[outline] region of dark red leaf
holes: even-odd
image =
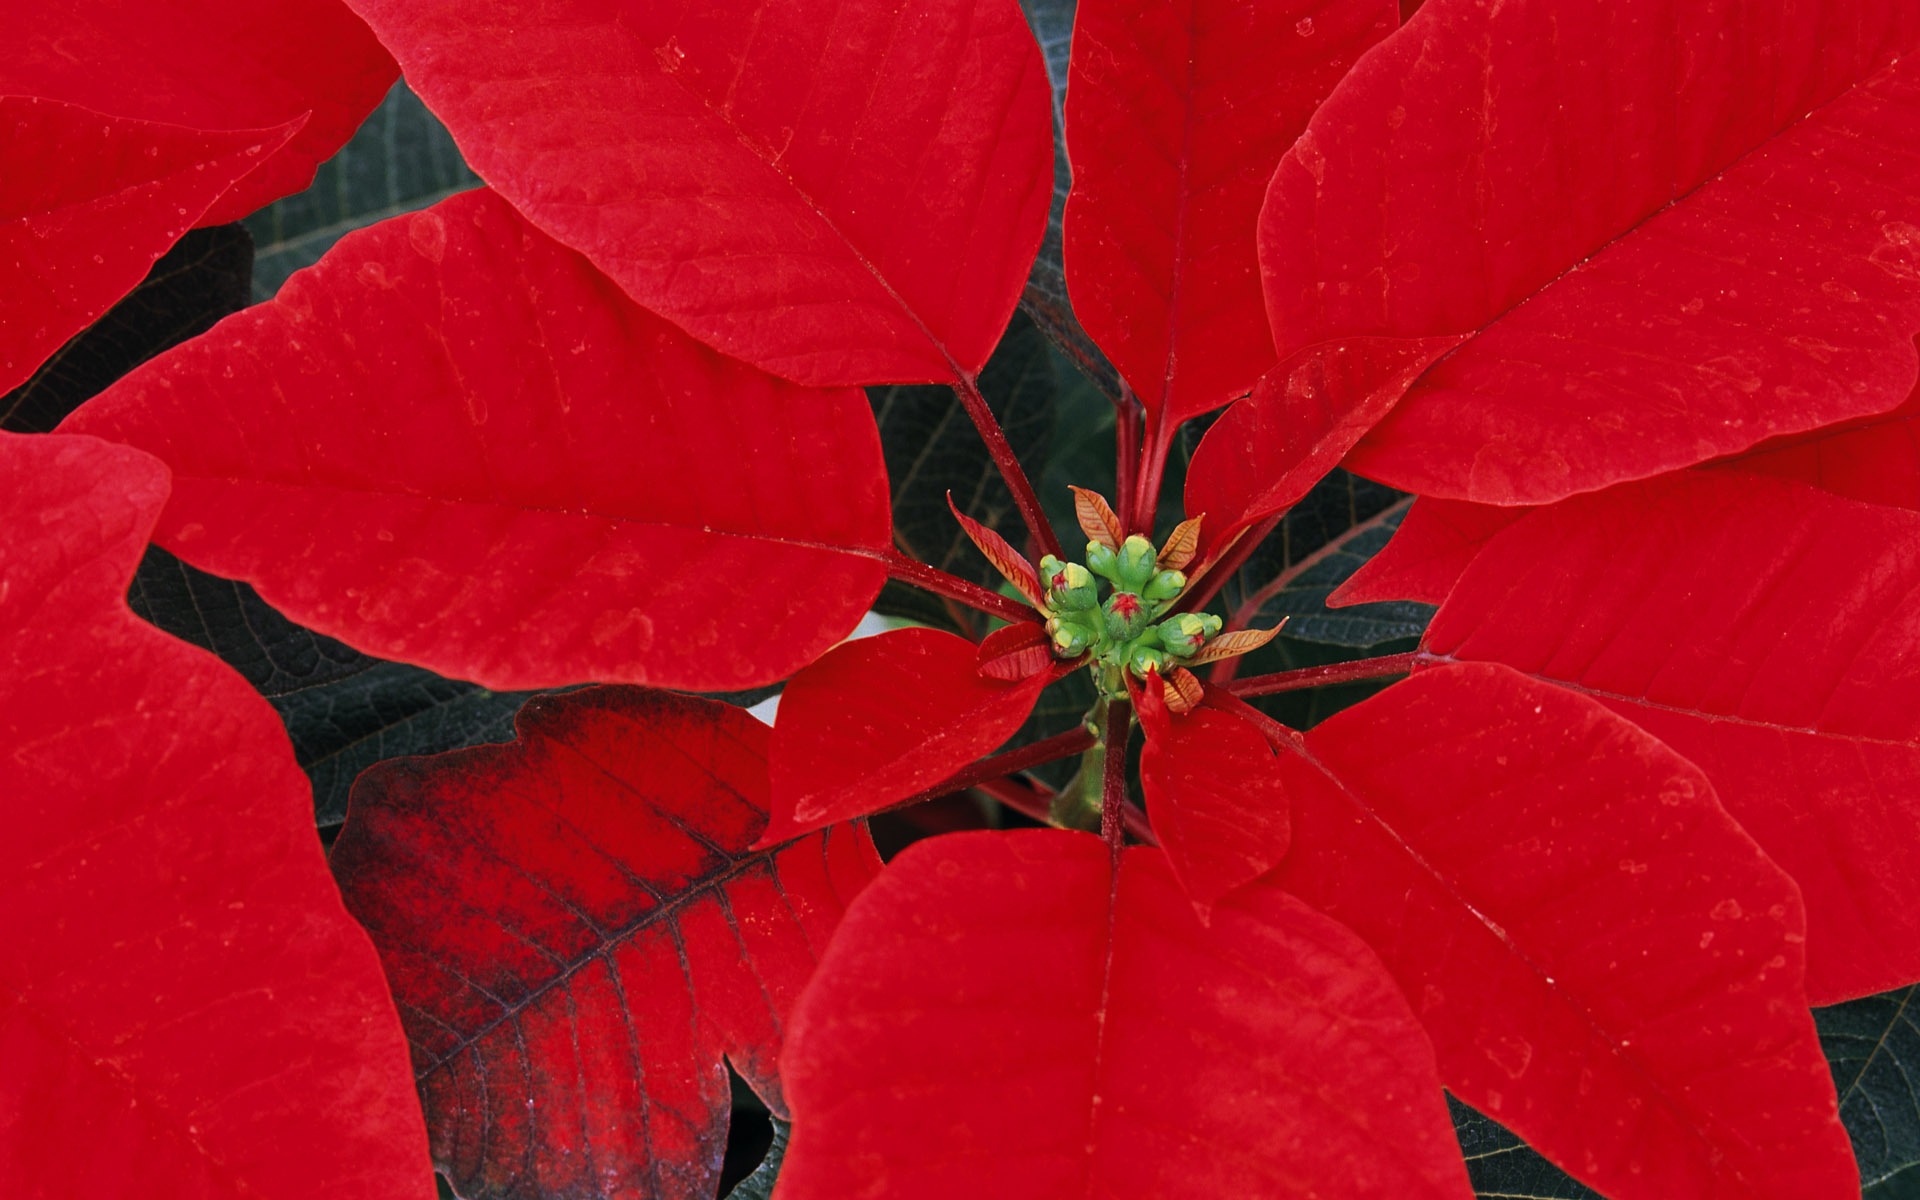
[[[1275,361],[1254,255],[1257,217],[1273,170],[1319,104],[1360,53],[1398,26],[1395,0],[1286,0],[1257,4],[1210,0],[1146,3],[1141,0],[1080,0],[1075,15],[1065,119],[1073,182],[1064,218],[1064,264],[1076,314],[1154,417],[1160,414],[1168,427],[1243,395]]]
[[[1364,339],[1302,351],[1263,376],[1249,398],[1235,405],[1209,429],[1196,450],[1185,488],[1185,511],[1209,515],[1201,540],[1208,558],[1222,551],[1247,528],[1296,504],[1373,427],[1428,365],[1456,343],[1457,339],[1377,343]]]
[[[1333,339],[1472,337],[1431,371],[1355,453],[1351,465],[1372,478],[1413,491],[1498,504],[1537,503],[1742,450],[1768,438],[1892,409],[1912,390],[1920,313],[1920,165],[1911,134],[1920,117],[1920,7],[1898,0],[1832,4],[1682,0],[1624,0],[1572,7],[1549,0],[1431,4],[1348,74],[1280,165],[1263,209],[1260,254],[1280,354]]]
[[[803,390],[724,359],[633,304],[582,259],[545,238],[492,194],[479,190],[348,236],[316,267],[293,277],[277,296],[145,366],[80,410],[62,427],[125,440],[160,455],[177,473],[159,539],[198,567],[254,583],[269,602],[298,621],[369,652],[508,690],[601,679],[720,691],[773,681],[806,663],[852,628],[884,580],[889,539],[888,490],[870,407],[856,390]]]
[[[1226,1196],[1471,1197],[1440,1098],[1429,1045],[1376,958],[1351,933],[1271,886],[1248,887],[1216,909],[1211,927],[1198,924],[1158,850],[1127,850],[1115,880],[1107,847],[1088,835],[1052,830],[951,835],[910,846],[853,905],[796,1010],[782,1065],[797,1124],[779,1179],[782,1200],[843,1200],[857,1196],[911,1196],[927,1200],[1055,1200],[1068,1196],[1211,1200]]]
[[[1056,665],[1050,640],[1042,626],[1032,622],[1021,622],[1001,627],[983,639],[977,651],[977,661],[979,673],[994,679],[1006,681],[1020,681],[1049,671]]]
[[[546,231],[588,256],[643,304],[732,355],[811,385],[943,381],[978,373],[1006,326],[1043,233],[1051,187],[1051,135],[1045,67],[1017,6],[1009,0],[812,0],[768,6],[755,0],[679,0],[635,6],[599,0],[350,0],[399,56],[410,82],[452,131],[475,170]]]
[[[309,791],[273,710],[224,664],[132,617],[123,597],[167,489],[165,468],[144,454],[84,438],[0,434],[0,799],[0,1063],[0,1193],[10,1197],[307,1198],[433,1196],[419,1111],[407,1081],[404,1041],[371,946],[343,909],[313,834]]]
[[[46,358],[139,283],[156,260],[206,213],[209,203],[275,152],[299,126],[299,121],[274,129],[208,132],[111,117],[60,102],[0,95],[0,241],[0,394],[24,382]]]
[[[276,0],[255,10],[224,0],[89,0],[85,3],[29,3],[8,6],[8,52],[0,62],[0,94],[53,98],[120,117],[209,130],[240,130],[295,123],[299,130],[283,149],[262,160],[258,170],[221,184],[222,196],[193,223],[230,222],[310,184],[319,163],[333,155],[380,102],[398,75],[397,66],[362,22],[337,0]],[[70,172],[83,156],[71,152],[62,167]],[[18,162],[8,156],[9,176]]]
[[[520,713],[518,742],[384,764],[362,776],[331,861],[352,910],[373,934],[400,1002],[428,1115],[434,1160],[466,1198],[647,1196],[650,1200],[712,1200],[730,1107],[725,1056],[777,1113],[785,1113],[775,1063],[787,1012],[850,899],[880,866],[864,830],[844,826],[766,851],[749,849],[766,827],[766,728],[737,708],[715,702],[632,688],[599,688],[533,700]]]
[[[1920,978],[1920,661],[1920,514],[1844,501],[1803,485],[1715,471],[1696,472],[1580,498],[1537,512],[1490,542],[1432,622],[1425,645],[1436,654],[1497,661],[1593,695],[1701,765],[1731,813],[1798,882],[1808,907],[1808,991],[1819,1005],[1879,991]]]
[[[773,820],[767,837],[783,837],[873,812],[935,784],[1005,742],[1020,726],[1055,673],[1047,672],[1012,683],[981,675],[977,646],[964,638],[930,629],[909,628],[842,644],[794,677],[782,695],[771,757]]]
[[[1316,785],[1294,788],[1294,846],[1275,880],[1360,933],[1381,955],[1432,1035],[1446,1086],[1613,1200],[1816,1200],[1859,1196],[1859,1178],[1802,988],[1804,918],[1797,889],[1720,807],[1700,770],[1598,703],[1491,664],[1424,671],[1313,729],[1304,752],[1322,768]]]
[[[1498,507],[1424,496],[1413,504],[1389,543],[1328,597],[1329,606],[1335,607],[1389,600],[1414,600],[1437,605],[1443,602],[1473,559],[1492,537],[1524,516],[1530,509]]]
[[[1179,716],[1169,712],[1161,691],[1166,685],[1154,676],[1141,689],[1138,707],[1144,734],[1139,774],[1154,832],[1178,881],[1205,925],[1219,899],[1271,870],[1285,856],[1290,839],[1287,776],[1304,768],[1295,757],[1278,758],[1261,732],[1236,713],[1206,706]]]

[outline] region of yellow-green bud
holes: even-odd
[[[1115,574],[1118,564],[1118,556],[1114,550],[1098,542],[1089,542],[1086,551],[1086,566],[1089,571],[1111,581],[1115,581]]]
[[[1128,666],[1136,676],[1143,678],[1150,672],[1164,675],[1168,668],[1168,655],[1163,651],[1147,646],[1136,646],[1132,652]]]
[[[1144,631],[1151,623],[1153,615],[1148,605],[1135,593],[1117,590],[1104,605],[1106,634],[1110,640],[1116,643],[1130,642]]]
[[[1165,570],[1157,573],[1146,585],[1142,594],[1149,600],[1159,602],[1169,601],[1175,598],[1184,590],[1187,580],[1183,572],[1176,570]]]
[[[1051,606],[1057,609],[1072,611],[1090,610],[1098,607],[1099,602],[1094,577],[1087,569],[1076,563],[1063,563],[1049,556],[1041,560],[1041,578]]]
[[[1209,614],[1180,613],[1156,626],[1161,642],[1171,654],[1180,657],[1188,657],[1198,652],[1207,639],[1219,631],[1222,624],[1219,618]]]
[[[1117,554],[1117,566],[1114,578],[1117,585],[1127,591],[1140,592],[1155,575],[1157,564],[1157,551],[1148,539],[1139,535],[1132,535],[1125,540]]]

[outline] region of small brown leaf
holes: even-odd
[[[1090,540],[1116,551],[1125,539],[1125,531],[1118,517],[1106,499],[1097,492],[1075,486],[1069,486],[1075,497],[1075,513],[1079,524]]]
[[[1191,665],[1200,665],[1251,652],[1265,645],[1275,637],[1286,623],[1284,618],[1279,624],[1268,630],[1239,630],[1221,634],[1211,639],[1203,645],[1199,652],[1186,661]]]
[[[1200,528],[1205,513],[1181,521],[1170,534],[1158,555],[1157,565],[1163,570],[1183,570],[1196,558]]]
[[[1166,705],[1172,712],[1184,714],[1190,712],[1200,704],[1204,695],[1204,687],[1199,679],[1190,671],[1182,666],[1170,672],[1165,678],[1164,698]]]
[[[950,491],[947,496],[949,507],[962,529],[995,569],[1035,608],[1044,608],[1044,593],[1036,569],[998,533],[966,516],[957,509]]]

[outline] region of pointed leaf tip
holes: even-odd
[[[1117,515],[1104,497],[1092,490],[1070,485],[1075,501],[1075,512],[1079,525],[1090,541],[1117,551],[1126,538],[1125,530]]]
[[[1205,513],[1181,521],[1170,534],[1158,554],[1157,565],[1164,570],[1183,570],[1193,562],[1197,554],[1201,527]]]
[[[1267,630],[1238,630],[1220,634],[1207,641],[1196,655],[1187,661],[1191,665],[1201,665],[1249,653],[1265,645],[1278,635],[1287,623],[1287,618],[1283,618],[1279,623]]]
[[[970,518],[960,511],[949,490],[946,497],[949,508],[965,533],[993,567],[1036,609],[1044,608],[1044,589],[1034,566],[996,531]]]

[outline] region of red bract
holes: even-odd
[[[1467,1195],[1441,1084],[1615,1200],[1817,1200],[1860,1193],[1808,1006],[1920,980],[1914,817],[1920,793],[1920,459],[1913,455],[1920,300],[1920,9],[1892,0],[1430,0],[1397,32],[1393,3],[1082,2],[1067,66],[1064,263],[1080,325],[1052,331],[1114,367],[1115,501],[1074,488],[1085,555],[1063,551],[981,379],[1042,238],[1047,199],[1046,65],[1012,0],[785,0],[631,6],[607,0],[353,0],[490,186],[351,235],[277,296],[123,379],[67,425],[151,450],[176,473],[159,540],[355,648],[504,688],[618,682],[707,691],[786,681],[772,734],[721,702],[624,687],[538,701],[513,744],[381,767],[363,778],[333,860],[401,998],[436,1159],[467,1196],[710,1196],[727,1108],[723,1057],[795,1128],[780,1197]],[[157,83],[47,99],[1,100],[17,152],[48,161],[79,133],[25,137],[27,119],[155,152],[0,186],[39,293],[8,293],[4,372],[20,378],[191,224],[252,194],[245,139],[206,133],[209,96],[286,137],[289,179],[389,67],[339,9],[315,0],[264,41],[240,24],[193,54],[274,56],[310,38],[319,73],[193,87],[194,62]],[[934,432],[895,480],[855,384],[950,384],[999,473],[953,511],[991,568],[964,579],[904,557],[888,512],[951,448]],[[1266,645],[1303,591],[1330,592],[1405,511],[1396,542],[1336,598],[1441,604],[1418,649],[1329,663],[1301,639]],[[973,832],[909,849],[879,876],[858,818],[959,792],[1076,831]],[[113,796],[134,794],[126,729],[161,745],[149,787],[170,796],[177,730],[110,688],[31,719],[93,728]],[[957,632],[911,628],[836,647],[888,578],[936,593]],[[1422,495],[1346,511],[1304,548],[1322,478],[1342,463]],[[157,919],[96,894],[46,888],[32,945],[91,920],[110,933]],[[1412,673],[1334,717],[1258,697]],[[27,490],[5,535],[67,546],[57,495]],[[137,984],[81,997],[117,1021],[172,969],[121,948]],[[46,603],[67,636],[127,630],[116,609]],[[45,192],[86,239],[42,251]],[[1094,698],[1071,711],[1046,689],[1084,669]],[[388,1080],[392,1054],[350,1043],[336,1052]],[[216,819],[186,864],[237,852]],[[66,779],[80,771],[81,734],[52,732]],[[61,648],[25,636],[18,662],[63,662]],[[1180,525],[1163,480],[1187,448]],[[1128,752],[1136,704],[1144,731],[1135,804]],[[125,50],[123,14],[85,32]],[[1194,448],[1178,427],[1227,404]],[[174,109],[114,108],[138,90]],[[261,1131],[233,1153],[273,1158]]]
[[[466,1197],[577,1195],[711,1196],[729,1110],[724,1054],[777,1113],[785,1111],[773,1065],[788,1011],[846,905],[879,865],[863,830],[842,827],[759,852],[749,848],[766,828],[766,728],[727,705],[635,689],[602,688],[551,699],[522,710],[519,742],[386,766],[361,776],[347,824],[330,857],[351,909],[372,931],[400,1002],[431,1124],[435,1161]]]
[[[9,1196],[307,1197],[432,1195],[420,1121],[405,1074],[403,1040],[367,937],[344,913],[312,837],[309,794],[271,711],[228,667],[134,619],[122,597],[168,487],[165,468],[144,454],[87,438],[0,436],[0,742],[0,802],[7,828],[0,852],[0,1191]]]

